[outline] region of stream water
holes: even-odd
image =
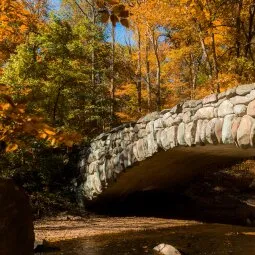
[[[61,251],[49,253],[53,255],[84,255],[131,255],[153,254],[152,248],[161,243],[166,243],[175,246],[182,254],[189,255],[225,255],[229,254],[236,255],[255,255],[255,229],[250,227],[244,227],[231,225],[213,224],[199,224],[199,225],[176,227],[160,230],[150,230],[135,232],[128,232],[119,234],[103,235],[81,239],[73,239],[54,243]]]

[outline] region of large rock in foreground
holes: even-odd
[[[29,200],[25,192],[13,184],[12,180],[0,179],[0,255],[33,255],[34,237],[33,225],[32,216],[32,211],[29,202]]]
[[[170,245],[162,243],[157,246],[153,248],[154,252],[156,252],[156,254],[163,255],[181,255],[181,253],[174,247]]]

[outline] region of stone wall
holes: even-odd
[[[208,96],[201,100],[191,100],[160,112],[153,112],[140,119],[135,123],[129,123],[113,129],[108,133],[104,133],[97,137],[91,142],[90,147],[83,150],[81,154],[81,158],[79,165],[84,181],[81,186],[83,194],[86,198],[91,199],[96,197],[116,179],[118,175],[126,169],[131,167],[137,162],[145,160],[161,150],[170,150],[176,147],[185,146],[199,146],[209,144],[217,145],[222,144],[232,144],[243,149],[253,147],[255,143],[255,84],[237,86],[219,94],[213,94]]]

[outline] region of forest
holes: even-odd
[[[134,121],[149,112],[160,111],[190,99],[199,99],[211,93],[218,93],[239,84],[252,83],[255,78],[255,5],[254,0],[60,0],[58,8],[54,8],[54,1],[44,0],[1,0],[0,5],[0,176],[13,178],[18,184],[23,186],[30,195],[35,214],[39,217],[51,210],[60,210],[75,207],[75,189],[73,184],[80,175],[75,171],[79,147],[84,145],[97,135],[123,123]]]

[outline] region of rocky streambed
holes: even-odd
[[[80,255],[84,254],[89,255],[123,255],[128,254],[132,255],[153,254],[153,248],[160,243],[168,243],[176,247],[182,254],[191,255],[223,255],[227,254],[240,255],[249,255],[254,254],[255,248],[255,228],[238,226],[218,224],[205,224],[193,221],[180,221],[167,219],[134,217],[122,218],[108,217],[104,218],[98,217],[88,219],[76,218],[67,218],[49,219],[42,222],[36,222],[35,227],[36,238],[47,238],[51,245],[59,248],[61,250],[51,252],[52,255]]]

